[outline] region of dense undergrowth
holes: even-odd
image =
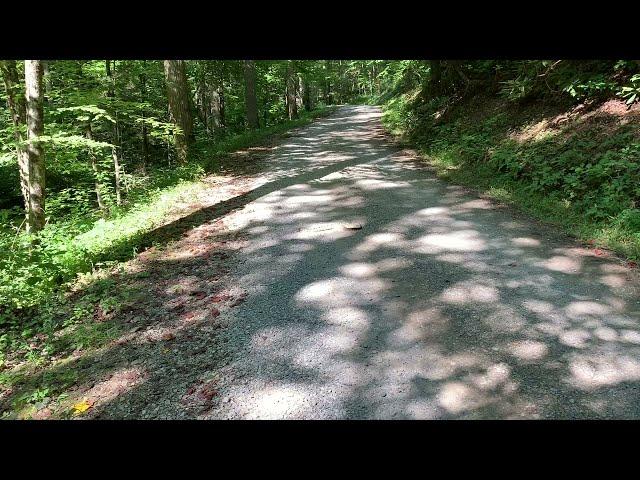
[[[66,212],[57,212],[57,221],[48,225],[38,236],[36,244],[25,234],[17,234],[9,228],[0,231],[0,371],[8,356],[26,358],[36,363],[63,350],[72,350],[99,343],[101,338],[111,337],[111,325],[98,323],[84,326],[85,320],[90,319],[96,302],[103,302],[102,311],[108,311],[121,300],[109,293],[110,285],[98,282],[96,291],[85,296],[82,302],[70,308],[66,303],[65,294],[67,287],[83,274],[99,271],[101,267],[109,267],[132,257],[139,251],[148,246],[146,234],[166,221],[167,215],[179,201],[190,198],[197,191],[208,186],[198,181],[205,175],[218,172],[225,155],[243,148],[260,144],[292,128],[301,126],[331,111],[331,106],[303,113],[300,119],[228,138],[222,141],[203,141],[193,147],[190,162],[184,166],[150,169],[145,179],[127,193],[127,203],[120,208],[111,210],[109,218],[103,219],[90,209],[72,208]],[[53,334],[61,329],[69,329],[74,325],[79,327],[63,342]],[[52,195],[49,204],[53,206],[59,203],[71,204],[64,196],[66,191]]]
[[[446,108],[440,98],[426,104],[417,102],[418,90],[391,98],[385,105],[384,123],[390,131],[421,152],[442,178],[481,190],[495,198],[515,205],[537,218],[560,226],[568,233],[592,245],[607,247],[635,261],[640,259],[640,120],[637,107],[629,110],[621,100],[597,101],[587,105],[564,101],[539,100],[527,103],[511,102],[508,98],[486,95],[477,95]]]

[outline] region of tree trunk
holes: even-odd
[[[259,122],[256,93],[256,75],[255,62],[252,60],[245,60],[243,63],[243,69],[245,85],[245,95],[246,117],[249,128],[254,129],[259,128]]]
[[[94,177],[96,197],[99,208],[102,211],[103,215],[106,213],[106,207],[103,200],[101,192],[102,188],[100,180],[100,171],[97,158],[91,148],[89,151],[91,166],[94,172]],[[86,138],[90,140],[93,140],[92,130],[90,120],[87,124],[85,132]]]
[[[149,152],[149,146],[148,133],[144,108],[142,110],[142,171],[146,174],[146,167],[148,162]],[[142,99],[146,99],[147,95],[146,80],[146,75],[143,71],[139,76]],[[146,68],[146,60],[143,60],[143,64],[144,64]]]
[[[211,118],[214,132],[215,131],[223,130],[225,126],[225,113],[224,90],[224,76],[222,72],[219,72],[216,79],[217,85],[211,90]]]
[[[115,188],[116,198],[116,203],[118,206],[122,205],[120,178],[120,162],[117,150],[120,146],[118,135],[120,126],[118,120],[117,110],[114,107],[115,115],[115,122],[113,131],[112,154],[114,169]],[[107,95],[110,99],[115,99],[115,81],[109,60],[105,60],[105,64],[106,74],[109,79],[109,83]]]
[[[2,73],[5,89],[7,93],[7,103],[11,115],[14,128],[14,135],[16,142],[16,152],[19,169],[20,183],[21,190],[25,207],[26,222],[28,226],[29,206],[29,168],[28,155],[24,143],[24,139],[23,129],[26,123],[26,111],[25,98],[21,93],[18,73],[15,60],[2,60],[0,63],[0,71]]]
[[[27,145],[29,180],[29,202],[28,231],[33,232],[41,231],[45,224],[45,169],[44,150],[39,138],[43,133],[43,92],[42,86],[43,68],[40,60],[25,60],[25,66]]]
[[[112,98],[115,96],[114,88],[113,77],[111,66],[111,61],[109,60],[105,60],[105,65],[106,75],[109,81],[108,86],[107,97]]]
[[[299,74],[295,73],[297,74],[294,74],[294,91],[296,103],[296,110],[299,111],[303,106],[301,87],[301,83]]]
[[[374,87],[375,73],[376,75],[375,68],[375,63],[372,63],[369,79],[369,86],[370,94],[371,98],[373,95]]]
[[[290,60],[287,67],[286,78],[286,99],[288,115],[289,120],[292,120],[299,117],[298,116],[296,98],[296,85],[295,74],[293,64]]]
[[[116,199],[116,203],[118,206],[122,205],[121,191],[121,187],[120,172],[121,174],[119,157],[117,151],[117,147],[114,145],[112,148],[112,155],[114,167],[115,187]]]
[[[311,111],[312,109],[310,86],[310,84],[305,76],[304,78],[303,76],[302,86],[303,92],[303,101],[304,107],[306,111]]]
[[[209,134],[210,132],[209,112],[210,110],[207,83],[205,78],[200,78],[196,93],[197,106],[197,110],[198,116],[205,128],[206,133]]]
[[[50,95],[52,87],[51,81],[51,77],[49,67],[49,61],[42,60],[43,68],[43,78],[45,95],[44,96],[44,101],[48,103],[48,96]]]
[[[193,120],[191,114],[189,92],[185,69],[185,64],[183,60],[164,60],[164,67],[167,90],[169,109],[172,121],[179,129],[174,135],[179,163],[186,163],[189,144],[193,142]]]
[[[222,128],[224,124],[223,120],[223,116],[222,98],[221,93],[219,89],[215,89],[212,91],[211,112],[211,118],[213,126],[213,130],[216,131]]]

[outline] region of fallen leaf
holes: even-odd
[[[171,340],[175,338],[175,336],[173,333],[167,332],[168,333],[164,333],[161,337],[161,339],[167,341]]]
[[[628,261],[630,262],[627,262],[627,266],[630,268],[635,268],[637,267],[637,263],[632,261]]]
[[[73,407],[74,413],[76,415],[82,413],[83,413],[89,409],[93,406],[93,401],[85,398],[80,402],[76,403]]]

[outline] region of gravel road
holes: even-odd
[[[442,182],[410,152],[394,145],[384,136],[378,107],[349,106],[294,133],[264,159],[270,165],[268,176],[257,177],[243,207],[224,218],[226,226],[246,239],[229,276],[229,284],[242,288],[247,295],[243,303],[225,312],[228,327],[217,331],[230,361],[217,372],[217,405],[199,418],[264,419],[409,419],[640,418],[640,312],[637,273],[617,258],[581,246],[560,233],[457,186]]]

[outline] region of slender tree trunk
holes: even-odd
[[[39,138],[43,133],[44,124],[43,117],[43,90],[42,86],[43,68],[40,60],[25,60],[26,109],[27,137],[27,149],[29,168],[29,202],[28,231],[33,232],[41,231],[45,224],[45,167],[44,150]]]
[[[28,225],[29,209],[29,169],[28,154],[25,147],[23,129],[26,124],[26,112],[25,97],[20,91],[20,83],[15,60],[2,60],[0,63],[0,70],[2,74],[5,88],[7,95],[7,103],[11,115],[14,128],[14,135],[16,142],[16,154],[19,168],[20,184],[22,194],[25,207],[26,224]]]
[[[114,167],[115,188],[116,198],[116,203],[118,206],[122,205],[121,188],[121,170],[119,157],[117,151],[117,147],[113,145],[112,150],[112,155]]]
[[[211,91],[211,117],[214,131],[224,130],[225,125],[225,109],[224,86],[224,75],[220,71],[216,78],[217,84]]]
[[[219,91],[220,107],[220,121],[222,129],[226,128],[226,97],[224,87],[224,82],[221,80]]]
[[[256,73],[255,62],[252,60],[245,60],[243,63],[243,69],[245,85],[245,95],[246,117],[249,128],[254,129],[259,128],[259,122],[256,92]]]
[[[286,76],[286,99],[288,115],[289,121],[298,117],[296,98],[296,87],[295,74],[293,64],[290,60],[287,67]]]
[[[303,77],[302,85],[303,91],[303,101],[304,107],[306,111],[311,111],[312,109],[311,93],[310,88],[310,84],[307,79],[306,77]]]
[[[372,66],[369,77],[369,84],[370,96],[373,96],[374,87],[375,71],[375,64],[372,64]]]
[[[186,163],[189,144],[193,142],[193,121],[191,113],[189,93],[185,69],[185,64],[183,60],[164,60],[164,67],[169,107],[170,114],[173,122],[179,129],[174,135],[179,163]]]
[[[113,80],[113,76],[111,66],[111,61],[109,60],[105,60],[105,65],[106,75],[109,81],[108,86],[107,97],[112,98],[115,96]]]
[[[299,74],[295,73],[294,76],[294,91],[296,103],[296,110],[298,111],[302,108],[303,104],[302,100],[301,83]]]
[[[117,111],[114,107],[115,115],[115,122],[113,130],[112,154],[114,169],[115,190],[116,196],[116,203],[118,206],[122,205],[120,172],[120,160],[118,154],[118,148],[120,148],[119,135],[120,126],[119,124]],[[115,81],[112,68],[111,68],[110,59],[105,61],[106,74],[109,79],[109,83],[107,95],[111,100],[115,100]]]
[[[45,91],[44,100],[47,103],[49,99],[48,96],[50,95],[52,87],[51,81],[51,77],[49,67],[50,61],[46,61],[42,60],[43,67],[43,71],[44,93]]]
[[[211,112],[211,118],[214,132],[220,129],[223,127],[223,121],[222,114],[223,110],[222,108],[221,93],[219,89],[215,89],[212,91]]]
[[[146,174],[146,167],[148,162],[149,156],[149,146],[148,131],[146,123],[145,111],[143,107],[142,112],[142,171]],[[140,83],[140,87],[142,99],[146,99],[147,94],[146,81],[146,75],[143,71],[139,76]],[[142,60],[145,67],[146,67],[146,60]]]
[[[101,193],[102,187],[100,179],[100,170],[96,156],[92,149],[90,149],[89,152],[91,166],[94,172],[94,177],[96,198],[99,208],[104,216],[106,212],[106,207]],[[93,140],[92,130],[90,120],[86,126],[85,134],[87,139]]]
[[[210,131],[209,112],[210,108],[209,103],[209,99],[207,94],[208,90],[207,84],[205,78],[200,78],[196,94],[197,103],[197,107],[198,117],[205,127],[205,130],[209,135]]]

